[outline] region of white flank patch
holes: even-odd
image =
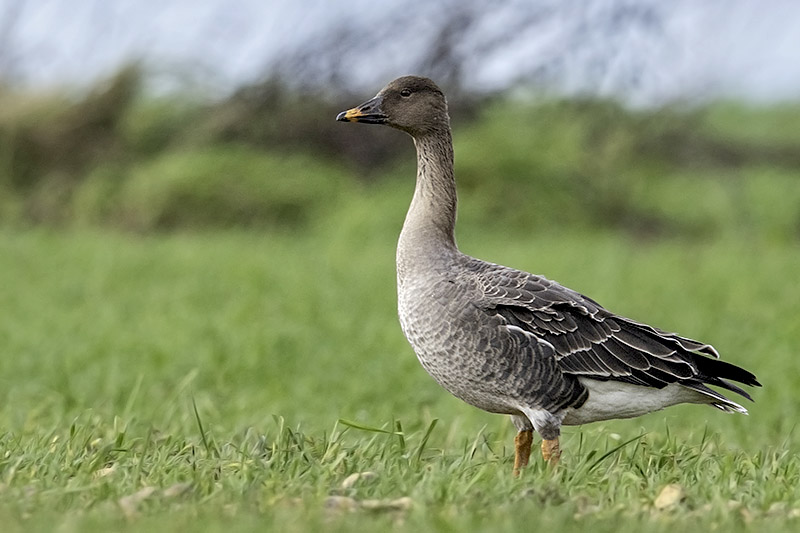
[[[603,381],[579,377],[579,381],[589,390],[589,396],[586,402],[580,408],[568,410],[563,421],[563,425],[579,425],[604,420],[636,417],[674,405],[682,403],[693,403],[706,404],[713,403],[713,398],[678,384],[670,384],[661,389],[630,384],[611,380]]]

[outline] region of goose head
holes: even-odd
[[[446,100],[443,93],[433,81],[427,78],[415,76],[405,76],[391,82],[378,92],[376,96],[360,105],[338,114],[335,120],[373,124],[384,124],[406,132],[415,137],[426,135],[449,129],[449,120]]]

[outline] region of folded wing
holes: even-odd
[[[753,374],[735,365],[718,360],[719,355],[712,346],[615,315],[587,297],[544,278],[491,264],[480,278],[488,281],[483,287],[487,312],[496,313],[509,324],[530,332],[553,346],[560,370],[566,374],[600,380],[615,380],[642,386],[662,388],[671,383],[678,383],[696,390],[717,401],[712,405],[728,411],[737,405],[705,385],[718,386],[751,399],[748,393],[728,380],[754,386],[761,386]]]

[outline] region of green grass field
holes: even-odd
[[[426,375],[402,336],[395,315],[393,248],[409,189],[398,202],[365,201],[344,220],[331,219],[305,231],[193,233],[141,236],[93,230],[0,230],[0,519],[3,531],[222,531],[489,530],[594,531],[736,531],[759,527],[769,531],[795,531],[800,525],[800,437],[797,433],[800,332],[800,245],[741,232],[697,240],[634,240],[619,233],[538,229],[523,234],[464,220],[459,231],[461,249],[476,256],[543,274],[589,295],[616,312],[713,343],[727,359],[754,371],[766,387],[754,391],[750,416],[727,415],[703,406],[682,406],[634,420],[609,422],[564,430],[562,462],[554,472],[537,460],[518,480],[511,477],[514,430],[506,417],[482,413],[452,398]],[[657,496],[669,484],[680,485],[683,497],[656,505]],[[350,474],[374,472],[353,482]]]
[[[727,415],[705,406],[682,406],[641,418],[564,429],[562,462],[554,472],[536,459],[518,480],[511,477],[514,429],[506,417],[483,413],[449,396],[426,375],[400,332],[395,310],[394,246],[413,188],[414,163],[412,143],[400,133],[336,123],[333,117],[356,100],[337,101],[267,82],[211,104],[190,94],[160,98],[140,92],[137,68],[127,68],[81,97],[0,90],[0,456],[0,531],[568,531],[795,531],[800,529],[800,438],[796,431],[800,377],[800,107],[795,103],[762,107],[732,102],[633,110],[611,101],[499,95],[460,108],[452,98],[459,192],[459,242],[465,253],[548,276],[590,296],[613,311],[714,344],[726,359],[754,371],[765,386],[752,392],[751,416]]]

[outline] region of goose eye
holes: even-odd
[[[410,89],[406,88],[400,91],[400,95],[405,98],[407,98],[411,96],[412,92]]]

